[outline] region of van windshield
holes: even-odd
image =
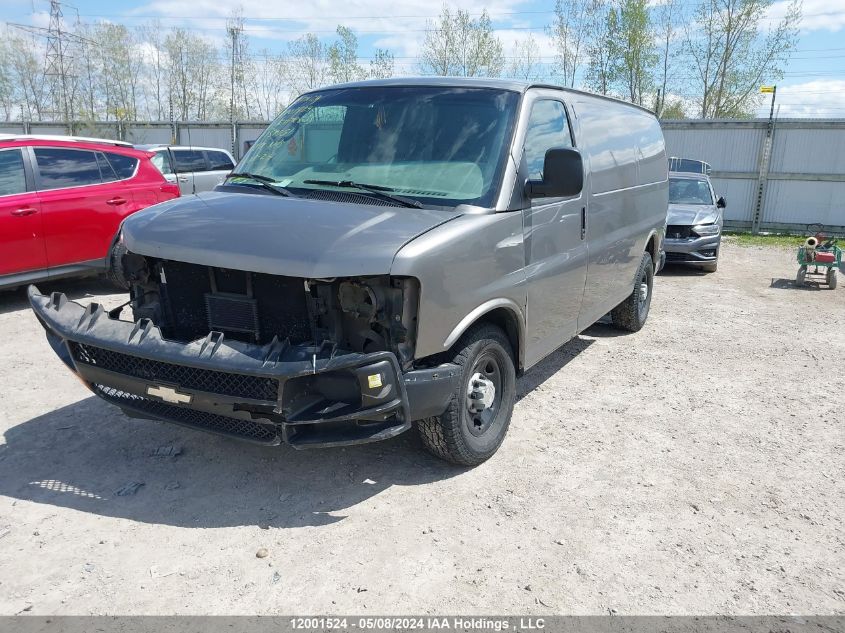
[[[278,117],[249,150],[235,171],[271,178],[274,184],[304,196],[317,189],[336,189],[328,182],[359,183],[380,188],[427,205],[452,207],[461,204],[492,206],[501,178],[513,129],[519,94],[511,91],[483,88],[406,86],[372,86],[333,89],[302,95]]]

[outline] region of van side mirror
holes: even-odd
[[[529,198],[558,197],[570,197],[580,194],[583,188],[584,173],[582,156],[578,150],[569,148],[555,148],[547,150],[544,159],[543,180],[528,180],[526,184],[526,193]]]
[[[722,209],[726,208],[726,201],[724,197],[721,196],[717,199],[716,204],[717,208],[721,208]]]

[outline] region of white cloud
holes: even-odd
[[[359,35],[393,36],[406,42],[420,38],[427,25],[441,10],[441,5],[427,0],[353,0],[339,4],[336,0],[313,0],[307,3],[287,3],[282,7],[280,3],[263,0],[244,0],[239,4],[246,19],[249,36],[283,40],[295,39],[305,32],[314,32],[323,37],[329,37],[338,24],[349,26]],[[155,0],[128,13],[128,15],[155,15],[168,18],[163,25],[223,30],[234,5],[216,0]],[[503,15],[517,10],[527,0],[494,0],[490,2],[479,2],[475,0],[454,0],[449,3],[453,8],[466,10],[475,15],[486,9],[495,22],[498,18],[509,21],[511,16]],[[404,46],[397,54],[406,52]],[[188,20],[185,16],[198,16]]]
[[[832,32],[837,32],[845,26],[845,0],[803,0],[801,30],[805,32],[824,30]],[[781,0],[774,3],[767,13],[765,20],[770,27],[774,27],[784,16],[791,0]]]
[[[786,86],[778,86],[775,105],[780,118],[801,117],[830,118],[845,118],[845,80],[818,80]],[[758,110],[758,116],[767,117],[769,113],[769,106],[770,100],[766,99]]]

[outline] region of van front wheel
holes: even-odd
[[[507,431],[514,406],[516,376],[512,349],[504,331],[493,325],[486,324],[473,328],[463,336],[455,348],[456,352],[451,361],[461,367],[461,382],[447,409],[442,415],[417,421],[416,425],[425,448],[437,457],[458,465],[473,466],[481,463],[493,455],[501,444]]]
[[[643,327],[649,312],[652,294],[654,275],[653,261],[650,253],[644,252],[639,268],[638,268],[632,293],[621,303],[611,311],[612,322],[617,327],[632,332],[637,332]]]
[[[123,255],[127,253],[127,248],[119,241],[115,243],[110,252],[108,262],[109,266],[106,272],[106,276],[108,280],[112,285],[121,290],[129,290],[130,286],[124,275],[123,270],[122,259]]]

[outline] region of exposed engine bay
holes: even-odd
[[[394,353],[403,369],[411,368],[414,353],[420,285],[416,279],[378,276],[319,279],[307,279],[212,267],[127,253],[123,257],[124,276],[130,284],[130,304],[135,320],[148,319],[158,326],[167,339],[188,342],[206,337],[211,331],[220,332],[229,338],[263,345],[276,339],[291,345],[307,345],[319,350],[329,349],[366,353],[389,351]]]

